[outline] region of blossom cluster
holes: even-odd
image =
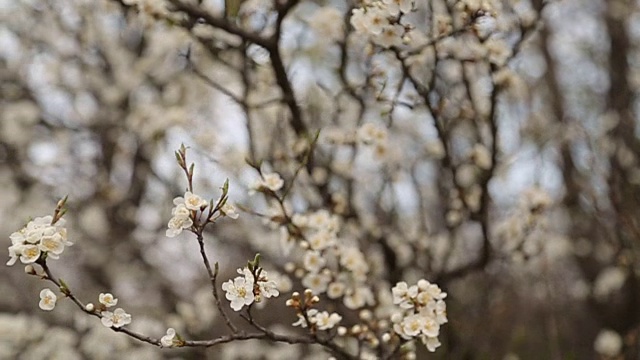
[[[351,24],[358,33],[368,36],[374,43],[385,48],[402,45],[408,38],[410,32],[411,26],[402,23],[404,18],[401,16],[412,11],[414,4],[412,0],[384,0],[380,1],[372,1],[363,7],[357,8],[352,11]]]
[[[333,328],[342,320],[342,316],[336,313],[330,313],[326,311],[320,311],[312,307],[320,301],[319,297],[313,294],[313,291],[306,289],[303,297],[297,292],[293,293],[291,298],[287,300],[286,305],[295,309],[297,314],[298,320],[291,325],[305,328],[310,327],[312,331],[319,330],[329,330]]]
[[[6,264],[10,266],[16,263],[18,257],[23,264],[30,264],[36,262],[44,253],[49,258],[58,259],[60,254],[64,251],[65,247],[73,244],[67,239],[67,233],[64,219],[58,219],[54,224],[52,215],[51,216],[37,217],[20,230],[11,234],[10,237],[12,245],[8,248],[10,259]]]
[[[122,308],[118,308],[113,311],[109,311],[108,308],[113,307],[118,304],[118,299],[114,297],[111,293],[99,293],[99,303],[97,306],[92,303],[88,303],[85,307],[85,311],[99,314],[101,318],[101,323],[106,327],[119,328],[131,323],[132,316],[123,309]]]
[[[372,123],[364,123],[357,131],[357,138],[360,143],[366,146],[371,146],[374,150],[376,155],[380,156],[384,155],[387,151],[388,143],[387,139],[388,137],[387,129],[379,125]]]
[[[99,301],[98,310],[101,316],[101,321],[104,326],[109,327],[119,328],[131,323],[132,319],[131,315],[127,313],[124,309],[118,308],[113,311],[108,311],[107,309],[118,304],[118,299],[109,293],[101,293],[99,296]],[[86,307],[87,312],[96,310],[93,304],[89,303]]]
[[[188,191],[184,193],[184,197],[176,197],[173,201],[174,207],[171,212],[172,216],[168,223],[168,228],[166,232],[166,237],[174,237],[180,234],[183,229],[188,229],[193,226],[192,213],[193,212],[203,209],[208,205],[205,199]]]
[[[373,293],[370,287],[366,284],[369,267],[364,255],[357,247],[338,242],[337,238],[340,227],[340,218],[324,209],[308,214],[296,214],[292,216],[292,222],[305,240],[300,243],[305,250],[302,261],[302,285],[316,294],[326,293],[329,298],[334,299],[343,298],[344,305],[351,309],[358,309],[368,304],[372,305],[374,301]]]
[[[202,197],[187,190],[183,197],[177,197],[173,199],[174,207],[171,212],[172,216],[168,223],[168,228],[166,231],[166,237],[174,237],[178,235],[185,229],[189,229],[193,227],[195,217],[198,211],[204,211],[210,204]],[[239,215],[235,206],[229,202],[225,192],[218,201],[217,206],[215,210],[219,210],[219,215],[237,219]]]
[[[447,294],[441,290],[438,286],[427,281],[421,278],[416,285],[408,286],[407,282],[399,282],[392,289],[393,299],[393,303],[403,310],[391,316],[395,333],[405,340],[410,340],[415,338],[419,338],[431,352],[441,345],[438,339],[440,330],[440,326],[447,322],[445,298]]]
[[[235,311],[240,311],[244,306],[248,306],[255,302],[259,302],[264,298],[278,297],[279,293],[276,282],[269,279],[267,272],[260,268],[255,268],[253,272],[247,267],[237,270],[238,273],[242,275],[223,283],[222,288],[226,293],[226,299],[231,302],[230,306]]]
[[[309,322],[319,330],[328,330],[332,328],[340,322],[343,317],[336,313],[329,313],[325,311],[320,312],[319,310],[315,309],[310,309],[306,311],[306,316],[298,313],[298,320],[291,325],[295,326],[299,326],[303,328],[308,327]]]

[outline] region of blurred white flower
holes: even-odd
[[[304,266],[307,271],[314,273],[318,272],[323,268],[326,263],[326,261],[318,251],[310,250],[305,253],[303,261]]]
[[[272,191],[276,191],[282,188],[284,184],[284,182],[280,175],[276,173],[270,173],[272,174],[268,174],[264,175],[264,180],[263,185]]]
[[[381,33],[377,35],[372,38],[375,43],[385,48],[389,48],[395,46],[399,46],[403,44],[403,36],[405,32],[405,28],[403,26],[396,24],[389,24],[382,29]]]
[[[335,299],[340,297],[343,296],[346,288],[345,284],[341,282],[333,282],[328,285],[327,292],[327,296],[331,299]]]
[[[361,308],[366,305],[373,305],[374,301],[373,293],[369,287],[365,286],[361,286],[345,290],[345,295],[343,301],[345,306],[350,309],[357,309]]]
[[[414,3],[413,0],[381,0],[386,6],[388,13],[392,16],[398,16],[400,12],[407,13],[411,12]]]
[[[223,215],[229,217],[233,219],[237,219],[239,217],[239,213],[237,211],[235,206],[231,203],[227,201],[221,208],[220,210]]]
[[[609,295],[623,287],[627,277],[626,273],[621,267],[611,266],[613,267],[608,267],[601,271],[596,278],[593,287],[593,293],[596,298],[600,300],[605,300]]]
[[[594,348],[597,353],[606,356],[610,357],[614,357],[618,355],[622,351],[623,342],[621,336],[616,332],[612,330],[606,329],[602,329],[598,334],[595,340],[594,344]]]
[[[313,12],[313,16],[309,21],[309,25],[318,34],[321,41],[333,41],[342,39],[344,35],[344,27],[342,24],[342,13],[334,7],[329,6],[325,6]]]
[[[311,235],[308,239],[309,244],[311,249],[318,250],[322,250],[328,247],[333,245],[335,242],[335,236],[332,232],[326,231],[317,231]]]
[[[331,276],[323,273],[308,273],[302,280],[302,285],[306,288],[312,290],[316,294],[320,294],[326,291],[328,284],[331,280]]]

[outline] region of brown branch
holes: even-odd
[[[210,282],[212,287],[212,293],[214,297],[216,305],[219,311],[223,317],[227,326],[234,334],[238,333],[238,329],[232,322],[224,310],[221,303],[217,288],[218,265],[216,262],[215,267],[215,271],[212,269],[209,261],[205,251],[204,241],[202,231],[198,232],[200,233],[196,233],[201,255],[202,258],[209,277]]]
[[[276,27],[273,35],[269,40],[265,47],[269,52],[271,63],[277,83],[283,93],[283,98],[289,109],[291,117],[289,120],[290,125],[298,136],[305,135],[308,131],[306,126],[303,121],[302,112],[296,101],[295,95],[290,81],[289,81],[285,66],[279,48],[282,29],[282,23],[289,12],[298,2],[298,0],[289,0],[281,6],[277,0],[275,2],[278,13],[278,17],[276,21]]]
[[[262,37],[258,34],[253,32],[247,31],[230,22],[225,18],[217,17],[198,7],[190,4],[184,3],[179,0],[168,0],[177,10],[185,13],[194,20],[198,20],[200,19],[210,26],[223,30],[231,34],[236,35],[243,39],[247,40],[253,43],[261,46],[267,48],[271,42],[271,40]]]
[[[45,260],[38,260],[38,263],[42,268],[46,275],[44,279],[48,280],[55,284],[61,292],[75,304],[80,310],[89,315],[99,318],[102,318],[97,312],[93,311],[87,310],[86,305],[75,296],[67,284],[63,284],[60,280],[55,277],[48,266]],[[126,328],[108,327],[115,332],[120,332],[125,334],[140,341],[157,346],[161,346],[160,340],[137,333]]]

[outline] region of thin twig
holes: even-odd
[[[209,277],[212,288],[212,293],[214,297],[216,305],[219,311],[223,317],[227,326],[234,334],[238,333],[238,329],[232,322],[224,310],[221,303],[218,292],[216,283],[219,269],[217,262],[215,265],[215,272],[211,267],[210,263],[206,254],[204,244],[204,240],[201,232],[196,234],[200,250],[200,253],[202,258]]]
[[[46,262],[46,260],[38,261],[38,263],[42,268],[46,275],[45,279],[50,281],[55,284],[66,297],[72,300],[80,310],[89,315],[99,318],[102,318],[97,312],[88,310],[86,309],[86,305],[81,302],[72,292],[68,285],[63,283],[53,275]],[[130,330],[126,328],[118,328],[111,326],[110,329],[115,332],[120,332],[125,334],[140,341],[157,346],[161,346],[160,340],[155,338],[149,337]]]

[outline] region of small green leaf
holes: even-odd
[[[60,278],[59,280],[60,284],[59,289],[65,296],[69,296],[70,294],[70,290],[68,286],[64,281],[64,280]]]
[[[259,267],[260,261],[261,256],[260,253],[256,253],[256,254],[253,261],[252,261],[255,267]]]
[[[58,209],[62,209],[65,205],[68,199],[68,195],[65,195],[63,198],[58,201],[57,206]]]
[[[222,188],[223,194],[223,195],[227,195],[229,187],[229,179],[227,178],[224,183]]]

